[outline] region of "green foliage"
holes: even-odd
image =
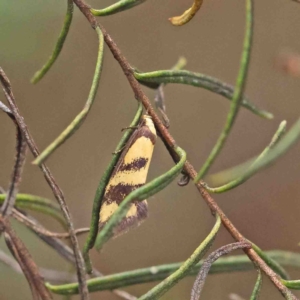
[[[89,292],[112,290],[137,284],[163,280],[141,296],[140,300],[158,299],[186,276],[197,276],[192,293],[191,300],[199,298],[208,273],[226,273],[251,270],[255,268],[259,273],[250,300],[258,299],[262,284],[262,274],[266,274],[285,299],[297,299],[289,289],[300,289],[300,280],[290,280],[283,266],[292,266],[300,268],[300,259],[298,254],[281,251],[265,252],[245,238],[227,217],[209,193],[223,193],[235,188],[275,161],[295,144],[300,136],[300,119],[286,134],[286,121],[282,121],[270,143],[258,156],[247,165],[243,164],[235,178],[220,187],[210,188],[203,180],[222,150],[231,132],[240,108],[244,107],[254,114],[266,119],[273,119],[273,114],[257,107],[244,95],[253,42],[254,17],[253,0],[245,0],[246,26],[242,53],[235,87],[208,75],[181,69],[185,66],[186,62],[183,58],[170,70],[159,70],[151,72],[141,72],[130,65],[105,29],[94,16],[108,16],[125,11],[145,2],[145,0],[121,0],[103,9],[94,9],[81,0],[68,0],[64,24],[52,54],[41,70],[33,76],[32,83],[37,83],[49,72],[62,50],[72,23],[74,5],[80,10],[97,34],[98,42],[98,55],[95,64],[95,70],[89,94],[83,108],[66,129],[40,154],[37,149],[23,118],[19,113],[9,80],[1,68],[0,78],[9,107],[0,102],[0,109],[8,115],[16,126],[21,137],[17,137],[17,145],[23,137],[35,157],[34,164],[40,166],[60,206],[47,199],[27,194],[18,194],[18,186],[21,179],[22,163],[18,163],[19,157],[25,156],[25,150],[17,148],[16,161],[9,191],[0,195],[0,204],[7,202],[14,208],[12,213],[1,210],[0,219],[0,233],[5,232],[6,244],[22,269],[31,288],[33,299],[50,299],[49,291],[63,295],[80,294],[83,300],[89,299]],[[113,229],[124,219],[132,201],[141,201],[160,192],[182,173],[187,178],[192,180],[216,219],[214,227],[185,262],[168,264],[103,276],[93,267],[88,252],[93,248],[100,250],[113,235]],[[69,139],[81,126],[91,110],[98,89],[103,62],[104,44],[106,44],[121,67],[138,103],[138,108],[131,123],[118,144],[109,164],[100,181],[95,194],[89,234],[81,254],[70,214],[62,193],[49,169],[44,165],[44,161],[61,145]],[[230,108],[222,131],[209,155],[198,173],[187,159],[187,154],[176,142],[168,130],[167,118],[162,88],[169,83],[190,85],[208,90],[230,100]],[[110,218],[102,230],[98,230],[99,214],[105,189],[122,151],[129,139],[133,128],[138,124],[144,108],[151,117],[160,136],[175,163],[168,171],[130,192],[119,205],[117,210]],[[69,232],[73,253],[66,244],[57,240],[58,235],[43,234],[41,225],[29,217],[33,225],[23,223],[38,234],[41,239],[51,246],[54,250],[76,266],[78,282],[55,285],[51,283],[46,284],[47,290],[38,269],[33,260],[27,253],[27,249],[10,228],[9,218],[14,216],[14,210],[35,210],[43,215],[48,215],[60,222]],[[213,243],[222,225],[237,242],[222,247],[211,253],[204,261],[200,261]],[[184,12],[173,25],[183,25],[192,20],[204,1],[195,0],[193,6]],[[157,94],[157,109],[164,117],[163,123],[139,84],[155,89]],[[243,249],[246,255],[224,258],[220,257],[236,249]],[[96,278],[86,279],[86,272],[96,274]],[[18,211],[25,220],[28,216],[24,213]],[[113,291],[120,296],[124,291]]]

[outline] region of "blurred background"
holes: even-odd
[[[94,70],[97,50],[97,36],[76,8],[73,23],[61,55],[48,74],[35,86],[28,81],[48,58],[54,46],[62,25],[67,1],[3,1],[0,5],[0,64],[11,80],[16,100],[34,138],[42,151],[70,122],[83,106],[87,98]],[[244,31],[245,1],[204,1],[203,7],[190,23],[182,27],[172,27],[167,18],[181,14],[193,1],[177,0],[149,0],[134,9],[112,16],[99,19],[132,65],[143,71],[169,69],[183,54],[188,62],[186,69],[217,77],[234,85],[238,70]],[[287,0],[255,1],[255,28],[253,52],[246,92],[253,103],[274,113],[275,118],[269,122],[242,108],[226,146],[212,168],[211,173],[239,164],[262,151],[282,120],[287,120],[289,128],[300,115],[299,103],[300,91],[299,78],[291,77],[277,67],[280,54],[288,52],[300,53],[299,24],[300,5]],[[97,96],[91,112],[80,130],[59,149],[47,162],[65,194],[76,228],[89,226],[93,197],[99,181],[121,136],[120,128],[128,126],[135,112],[137,105],[132,92],[120,68],[106,47],[104,66]],[[108,243],[100,254],[92,251],[94,265],[105,274],[185,260],[208,234],[214,222],[209,210],[192,183],[181,189],[175,182],[149,200],[150,217],[142,226]],[[225,194],[213,196],[240,231],[264,250],[279,249],[299,252],[299,200],[300,192],[299,143],[276,163],[241,186]],[[229,107],[229,101],[217,95],[195,87],[169,84],[165,89],[167,112],[171,122],[170,130],[179,145],[187,151],[189,160],[198,170],[207,157],[223,126]],[[202,298],[216,300],[227,299],[231,292],[248,299],[256,278],[256,271],[242,274],[212,275],[207,279]],[[15,129],[11,121],[2,113],[0,119],[0,186],[8,188],[15,150]],[[20,224],[13,223],[39,266],[66,271],[69,265]],[[32,299],[25,278],[0,263],[0,299]],[[29,153],[20,191],[54,199],[39,169],[30,164],[33,158]],[[160,140],[158,140],[148,179],[154,178],[172,166],[172,161]],[[161,299],[188,299],[194,278],[190,277],[183,280]],[[262,292],[261,299],[282,299],[279,293],[266,278]],[[214,245],[214,249],[232,241],[228,233],[222,228]],[[139,296],[152,287],[154,283],[125,288],[129,293]],[[48,218],[34,214],[48,229],[61,232],[61,227]],[[92,294],[92,299],[119,299],[108,291]],[[116,2],[109,0],[93,0],[90,4],[95,8],[101,8]],[[290,270],[294,279],[300,278],[300,271]],[[147,94],[152,100],[155,92],[145,88]],[[1,249],[5,249],[3,238],[0,242]],[[80,242],[82,246],[86,237],[81,237]],[[5,102],[1,92],[0,100]]]

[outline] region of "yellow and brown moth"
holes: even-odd
[[[151,117],[147,115],[143,115],[138,127],[132,135],[122,152],[118,161],[113,171],[110,179],[105,190],[100,211],[99,226],[100,231],[117,209],[119,205],[129,193],[145,184],[154,147],[156,140],[156,131]],[[141,201],[133,201],[126,215],[123,219],[114,229],[114,236],[119,235],[138,225],[147,217],[148,207],[147,200]]]

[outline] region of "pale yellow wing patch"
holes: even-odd
[[[136,140],[128,150],[128,151],[124,158],[124,164],[128,164],[132,163],[138,158],[142,157],[150,159],[152,156],[154,146],[150,139],[147,137],[141,136]]]
[[[124,164],[129,164],[134,162],[137,158],[142,157],[149,158],[144,168],[139,169],[138,171],[133,169],[131,170],[126,170],[117,172],[114,177],[112,177],[106,189],[109,190],[110,186],[115,186],[121,183],[128,185],[132,185],[132,186],[136,185],[145,184],[150,164],[150,160],[153,152],[154,146],[150,139],[145,137],[140,137],[129,149],[127,153],[124,158]]]

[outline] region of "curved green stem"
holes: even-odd
[[[165,84],[169,83],[184,84],[202,88],[206,89],[212,92],[220,95],[224,97],[229,100],[233,100],[234,87],[216,78],[206,75],[185,70],[162,70],[144,73],[135,70],[134,75],[137,80],[142,84],[151,88],[157,88],[160,84],[165,83]],[[242,97],[241,106],[242,106],[257,115],[264,118],[269,119],[273,119],[273,114],[264,110],[257,108],[254,104],[250,103],[246,97]]]
[[[262,283],[262,275],[260,270],[258,268],[258,275],[257,280],[256,282],[250,298],[250,300],[258,300],[259,298],[259,294],[261,289]]]
[[[126,214],[129,208],[129,204],[134,200],[137,201],[141,201],[157,193],[171,183],[181,171],[183,167],[186,160],[186,155],[185,151],[178,147],[173,150],[176,152],[180,159],[178,163],[168,171],[162,175],[154,179],[148,183],[138,188],[130,193],[120,204],[118,208],[114,214],[110,218],[104,227],[99,233],[96,240],[96,249],[99,251],[103,246],[106,241],[112,237],[113,233],[113,229],[122,219]]]
[[[190,271],[199,261],[205,254],[212,244],[220,228],[221,220],[217,214],[216,218],[216,222],[213,228],[209,234],[188,259],[181,265],[179,269],[172,274],[145,294],[138,299],[141,300],[145,300],[158,299],[169,290],[177,283],[186,276],[187,276]]]
[[[93,248],[96,238],[98,231],[99,215],[101,204],[102,198],[105,192],[105,188],[110,178],[112,172],[121,154],[122,149],[130,137],[133,129],[128,128],[125,132],[117,146],[112,158],[98,185],[94,199],[90,228],[90,231],[84,246],[83,253],[83,257],[85,261],[87,272],[90,273],[92,272],[92,267],[89,256],[89,250]],[[140,118],[142,114],[143,110],[142,104],[139,101],[137,111],[132,122],[129,127],[134,127],[138,125]]]
[[[262,169],[268,166],[280,157],[296,143],[300,136],[300,118],[293,126],[281,139],[274,147],[267,152],[263,157],[256,161],[256,163],[252,165],[252,167],[248,169],[239,176],[245,181],[258,172]],[[209,191],[214,192],[219,192],[231,189],[236,183],[234,181],[215,189],[208,188],[205,186]]]
[[[256,164],[258,164],[262,159],[268,155],[268,154],[280,140],[286,130],[286,121],[282,121],[279,126],[270,143],[254,161],[250,166],[249,169],[254,168]],[[240,185],[246,181],[250,178],[249,176],[245,176],[245,172],[244,175],[237,178],[222,186],[213,188],[206,186],[205,187],[209,192],[216,193],[222,193],[232,189]]]
[[[300,290],[300,280],[286,280],[282,279],[281,281],[286,287],[291,289]]]
[[[18,193],[16,197],[16,201],[15,206],[20,209],[27,209],[39,212],[50,216],[57,220],[64,228],[66,224],[65,220],[63,217],[59,206],[51,200],[33,195],[27,194],[22,194]],[[6,195],[4,194],[0,194],[0,205],[4,202]]]
[[[95,9],[91,9],[91,13],[95,16],[106,16],[110,15],[123,11],[127,10],[142,3],[146,1],[147,0],[120,0],[114,4],[102,9],[97,10]]]
[[[62,49],[68,33],[72,21],[73,13],[73,9],[74,5],[72,0],[68,0],[67,12],[65,18],[63,27],[58,39],[55,47],[52,54],[48,60],[45,64],[40,70],[35,73],[31,80],[31,83],[36,83],[42,79],[43,77],[48,71],[54,63],[58,57]]]
[[[284,279],[288,279],[289,277],[289,275],[287,273],[277,261],[273,259],[269,256],[256,245],[250,241],[249,241],[252,245],[252,247],[255,251],[265,262],[269,267],[281,277]]]
[[[239,72],[237,79],[236,86],[230,108],[225,125],[216,143],[204,164],[198,173],[194,181],[196,183],[204,177],[215,160],[225,144],[226,141],[232,128],[241,104],[243,94],[246,82],[247,77],[251,51],[253,30],[253,0],[246,0],[246,29],[242,54]]]
[[[134,270],[105,276],[87,280],[88,288],[90,292],[109,290],[130,286],[137,284],[148,283],[165,279],[166,278],[178,270],[181,266],[182,262],[178,263],[175,263]],[[246,255],[238,255],[234,256],[230,256],[221,258],[214,262],[210,270],[209,274],[227,274],[231,272],[236,272],[253,271],[254,267],[253,264]],[[269,257],[275,260],[282,265],[287,267],[300,268],[300,254],[291,252],[277,250],[275,251],[266,251],[265,254]],[[47,286],[53,293],[64,295],[73,295],[78,294],[78,283],[73,283],[61,285],[52,285],[48,283]],[[192,267],[187,274],[187,276],[192,276],[197,275],[204,261],[201,261]]]
[[[95,98],[98,88],[102,67],[103,55],[104,41],[103,36],[101,31],[97,26],[96,30],[99,40],[99,47],[97,61],[94,75],[89,95],[85,105],[83,109],[75,118],[65,130],[33,161],[33,164],[38,165],[42,164],[54,151],[72,135],[76,132],[76,131],[81,125],[85,119],[91,108]]]

